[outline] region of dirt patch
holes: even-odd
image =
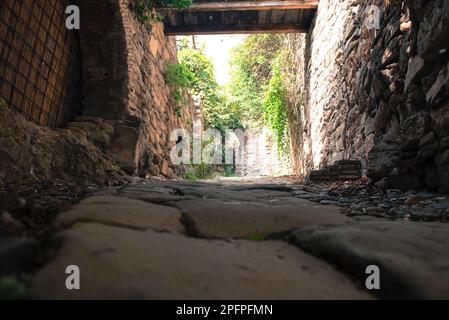
[[[0,239],[15,239],[17,244],[24,240],[35,245],[27,245],[34,248],[32,257],[29,257],[29,250],[15,254],[24,262],[16,271],[32,269],[48,260],[48,256],[51,252],[51,222],[57,214],[103,186],[126,184],[129,180],[108,152],[108,144],[114,128],[108,123],[100,119],[86,118],[67,129],[53,129],[36,125],[28,121],[21,115],[5,106],[5,102],[0,99]]]
[[[16,112],[4,106],[0,100],[0,181],[7,185],[12,184],[18,184],[32,180],[41,182],[59,180],[84,185],[94,184],[99,185],[112,185],[122,183],[124,175],[111,156],[94,143],[82,129],[52,129],[35,125]],[[106,128],[107,124],[98,119],[96,125],[101,132],[102,126]]]

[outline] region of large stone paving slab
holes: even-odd
[[[236,191],[230,190],[226,188],[210,186],[199,187],[181,186],[177,186],[176,189],[180,195],[191,196],[197,197],[203,199],[221,199],[241,201],[253,201],[257,199],[256,195],[250,192]]]
[[[188,238],[181,235],[139,231],[96,224],[84,224],[59,234],[60,248],[55,259],[36,275],[30,287],[31,298],[50,299],[368,299],[372,297],[359,289],[346,277],[327,264],[284,242],[212,241]],[[68,291],[65,286],[66,276],[65,271],[67,266],[75,264],[81,269],[81,291]]]
[[[291,186],[290,186],[278,184],[266,183],[268,184],[253,184],[247,185],[243,184],[239,185],[234,185],[230,186],[231,191],[232,190],[240,191],[257,190],[268,190],[272,191],[289,192],[293,192],[296,190]]]
[[[291,237],[291,242],[301,248],[335,265],[364,282],[367,276],[365,272],[367,265],[376,265],[380,267],[381,273],[381,289],[377,295],[386,298],[420,298],[424,299],[449,298],[449,224],[429,223],[395,222],[375,221],[328,228],[309,228],[296,231]]]
[[[140,200],[157,204],[163,204],[161,205],[170,204],[178,201],[196,199],[192,196],[184,196],[178,195],[176,190],[168,187],[170,185],[164,185],[160,186],[153,184],[143,184],[141,185],[133,185],[123,188],[118,191],[116,195],[132,199]]]
[[[192,196],[205,199],[220,199],[246,201],[253,201],[261,199],[279,198],[286,197],[292,197],[293,195],[290,191],[290,189],[282,188],[276,189],[271,185],[254,185],[253,187],[249,186],[245,189],[232,186],[222,186],[214,184],[209,184],[189,185],[176,183],[172,187],[179,195]]]
[[[282,201],[276,205],[265,202],[257,203],[220,201],[203,199],[177,202],[176,206],[184,212],[184,220],[188,230],[189,234],[199,237],[212,238],[245,238],[255,236],[266,236],[276,233],[292,230],[296,228],[317,225],[338,225],[351,222],[351,220],[341,214],[339,208],[319,205],[305,200],[297,199],[293,202],[282,205]]]
[[[120,192],[118,196],[126,197],[126,198],[139,200],[157,204],[162,204],[162,205],[175,203],[175,202],[179,201],[196,199],[196,197],[190,196],[181,196],[170,194],[166,194],[147,192],[134,193]]]
[[[151,229],[157,231],[162,231],[179,233],[184,232],[184,228],[181,223],[181,212],[175,208],[153,204],[142,201],[124,198],[125,197],[103,196],[96,196],[86,199],[68,211],[64,212],[57,217],[53,225],[60,229],[67,228],[77,223],[88,222],[96,222],[111,225],[143,230]]]

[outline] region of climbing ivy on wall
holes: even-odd
[[[276,61],[272,66],[272,75],[266,88],[265,97],[263,104],[264,119],[267,125],[268,125],[276,132],[278,139],[278,148],[281,153],[286,153],[288,148],[287,143],[287,121],[286,98],[286,91],[280,68],[280,59],[276,59]]]

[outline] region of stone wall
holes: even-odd
[[[132,120],[121,123],[118,135],[112,145],[111,149],[125,168],[129,167],[128,171],[133,172],[136,168],[140,176],[161,174],[167,177],[174,177],[175,173],[169,159],[170,151],[176,142],[170,140],[170,133],[177,128],[187,128],[191,127],[194,110],[193,100],[189,95],[185,96],[185,104],[182,109],[180,118],[175,111],[175,106],[169,86],[165,83],[164,74],[164,63],[178,63],[175,38],[165,36],[162,24],[153,25],[151,31],[144,25],[137,20],[129,8],[129,1],[121,0],[120,5],[126,37],[128,75],[127,118]]]
[[[133,0],[77,0],[81,13],[81,29],[68,31],[70,35],[59,38],[63,42],[79,38],[79,59],[73,62],[80,66],[81,78],[81,94],[77,94],[78,99],[81,95],[82,114],[68,119],[63,130],[52,130],[46,127],[36,127],[9,109],[17,109],[14,99],[0,97],[1,126],[7,134],[0,142],[0,158],[8,159],[8,163],[0,167],[0,180],[23,180],[31,170],[33,177],[45,179],[77,179],[81,181],[105,181],[108,175],[121,174],[123,169],[128,174],[142,177],[159,176],[174,178],[180,175],[182,168],[175,168],[169,160],[170,151],[176,142],[170,140],[170,132],[176,128],[191,128],[194,115],[194,101],[185,91],[182,106],[175,104],[172,98],[172,89],[164,80],[164,64],[177,62],[177,50],[174,38],[165,36],[162,23],[147,27],[137,19],[132,10]],[[50,74],[68,67],[72,61],[58,65],[58,58],[50,51]],[[60,19],[55,20],[59,27],[65,30],[65,7],[58,3],[55,13]],[[5,121],[9,115],[21,123],[14,127],[22,132],[16,132],[17,138],[11,135],[10,124]],[[34,145],[29,141],[33,131],[43,140],[36,144],[35,150],[28,152]],[[44,101],[51,98],[52,90],[44,91],[49,96],[43,96]],[[33,52],[31,59],[41,62],[40,57]],[[57,165],[51,173],[52,163],[47,163],[49,158]],[[93,175],[101,171],[100,177],[89,176],[88,167]],[[40,159],[42,154],[49,154],[45,159]],[[61,141],[42,141],[47,138]],[[3,81],[0,81],[0,88],[3,92]],[[53,46],[49,41],[47,51]],[[84,167],[78,171],[77,164]],[[178,116],[177,108],[182,108]],[[80,154],[76,154],[75,150],[80,150]],[[38,106],[44,108],[46,103]]]
[[[298,50],[293,54],[296,69],[304,72],[297,80],[295,90],[300,92],[303,97],[298,130],[303,133],[302,142],[304,152],[300,160],[308,170],[317,169],[343,159],[361,159],[369,177],[387,187],[398,187],[404,189],[426,187],[449,191],[449,139],[449,104],[447,99],[449,95],[449,2],[444,0],[410,1],[393,1],[321,0],[312,29],[308,35],[289,35],[290,46]],[[380,28],[376,29],[371,20],[371,5],[379,7]]]
[[[242,176],[250,176],[254,177],[261,176],[276,176],[289,175],[293,173],[290,156],[278,151],[278,146],[277,141],[273,138],[277,136],[273,131],[266,127],[263,128],[243,130],[237,134],[239,141],[238,147],[235,148],[235,170],[237,175]]]
[[[162,24],[156,24],[150,27],[143,24],[136,18],[130,6],[134,1],[123,0],[107,1],[79,0],[83,21],[80,33],[83,63],[83,91],[84,116],[97,117],[114,121],[114,133],[109,150],[113,154],[120,165],[126,172],[144,177],[148,175],[157,176],[174,177],[176,173],[169,160],[169,154],[174,142],[169,141],[172,129],[190,127],[193,115],[193,100],[186,94],[184,106],[180,117],[176,114],[171,91],[164,78],[164,63],[177,63],[177,51],[174,38],[165,36]]]

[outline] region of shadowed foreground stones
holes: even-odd
[[[56,227],[61,229],[69,227],[77,223],[86,222],[96,222],[116,226],[124,227],[141,230],[167,231],[168,232],[180,233],[184,232],[184,228],[180,222],[181,212],[175,208],[153,204],[137,200],[129,199],[123,197],[101,196],[94,196],[83,201],[68,211],[61,214],[54,223]]]
[[[368,299],[372,297],[355,287],[351,281],[328,264],[319,260],[284,242],[211,241],[188,238],[184,236],[164,233],[144,232],[95,224],[84,224],[60,234],[61,248],[54,260],[36,275],[31,287],[31,298],[82,299],[313,299]],[[70,291],[65,288],[65,268],[72,264],[79,266],[81,273],[81,291]]]
[[[285,200],[285,206],[282,201],[276,205],[273,203],[268,203],[228,202],[216,200],[203,200],[180,201],[176,205],[184,212],[184,218],[188,233],[194,236],[209,238],[244,238],[256,235],[267,236],[273,234],[291,230],[296,228],[314,225],[339,225],[352,221],[340,213],[339,208],[328,206],[319,205],[305,200],[297,199],[289,199],[290,201]]]
[[[299,230],[293,233],[290,240],[295,245],[336,266],[359,279],[364,283],[367,276],[365,272],[367,265],[376,265],[380,267],[381,277],[381,290],[376,293],[383,298],[417,298],[422,299],[449,298],[449,225],[432,223],[390,222],[363,222],[365,223],[327,228],[310,228]]]
[[[22,267],[31,261],[34,253],[35,253],[36,245],[34,240],[29,238],[5,237],[0,237],[0,273],[7,273],[12,272],[17,269]]]
[[[427,210],[424,204],[447,211],[447,197],[428,193],[402,193],[395,189],[383,194],[373,193],[365,188],[346,189],[338,191],[320,192],[311,187],[304,190],[269,185],[195,184],[184,182],[135,185],[105,191],[82,202],[56,217],[55,225],[60,231],[55,238],[58,248],[53,260],[34,275],[31,284],[30,298],[87,299],[325,299],[371,298],[371,293],[383,298],[449,298],[449,224],[375,221],[358,222],[341,214],[339,208],[311,202],[297,197],[318,198],[313,200],[351,204],[351,210],[364,214],[365,205],[420,212]],[[65,288],[66,268],[70,265],[79,265],[81,274],[81,291],[70,291]],[[380,266],[381,291],[365,291],[366,269],[370,265]],[[148,203],[153,200],[170,204],[177,208]],[[274,239],[290,240],[293,245]]]

